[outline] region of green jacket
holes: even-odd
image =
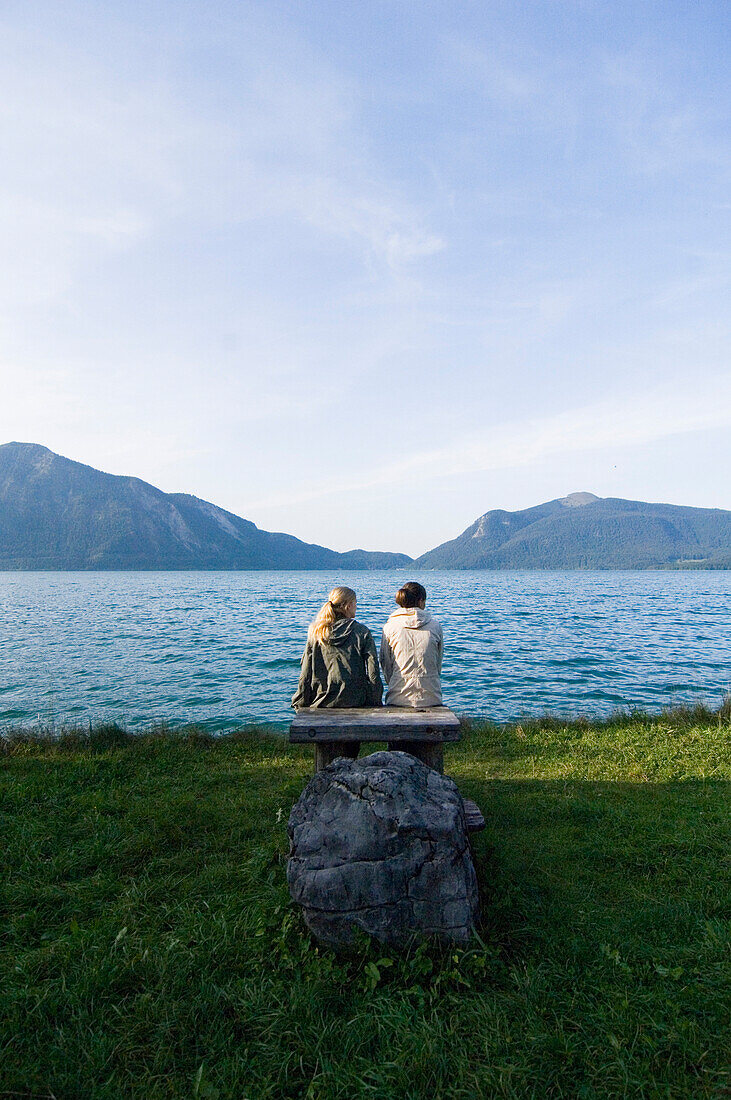
[[[292,706],[296,709],[307,707],[356,707],[381,706],[383,689],[375,644],[372,636],[367,627],[353,619],[339,619],[333,625],[331,644],[321,644],[308,638],[303,656],[298,688],[292,699]]]

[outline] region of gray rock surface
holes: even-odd
[[[378,752],[356,760],[339,758],[314,776],[293,808],[289,819],[290,855],[286,874],[293,899],[302,906],[307,924],[319,939],[331,945],[347,945],[358,928],[391,945],[403,945],[414,935],[433,935],[447,942],[466,943],[478,909],[477,883],[467,838],[463,801],[453,780],[431,769],[406,752]]]

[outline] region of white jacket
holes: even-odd
[[[440,679],[443,650],[443,634],[441,625],[427,611],[417,608],[398,609],[389,618],[383,629],[380,651],[380,660],[386,683],[385,705],[427,707],[443,705]]]

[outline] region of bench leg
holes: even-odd
[[[314,769],[316,773],[324,769],[338,757],[357,758],[360,746],[358,742],[320,742],[315,744],[315,765]]]
[[[409,753],[437,772],[443,775],[443,745],[439,742],[388,742],[388,751],[403,751]]]

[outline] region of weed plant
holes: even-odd
[[[0,740],[2,911],[0,923],[0,1097],[111,1100],[199,1097],[208,1100],[397,1100],[549,1097],[714,1098],[729,1097],[730,761],[728,708],[722,712],[684,711],[660,716],[622,715],[605,722],[545,720],[504,727],[474,724],[460,743],[447,749],[447,770],[484,811],[488,827],[472,841],[483,905],[480,928],[469,950],[449,950],[425,943],[398,954],[363,940],[345,956],[317,947],[289,899],[285,881],[287,815],[313,769],[308,751],[250,730],[215,739],[193,729],[131,735],[114,725],[49,737],[8,729]]]

